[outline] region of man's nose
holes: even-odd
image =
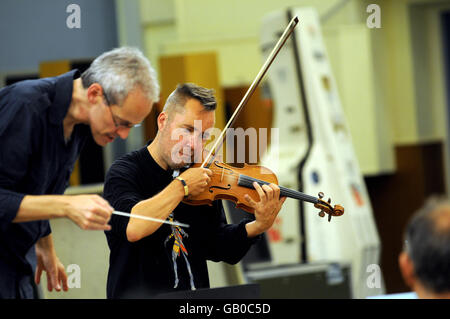
[[[195,142],[196,135],[195,133],[191,133],[187,138],[186,141],[186,145],[191,148],[194,146]]]
[[[118,127],[115,132],[115,134],[119,136],[122,139],[126,139],[128,136],[131,129],[130,128],[122,127]]]
[[[192,149],[196,148],[197,147],[202,147],[202,137],[201,133],[196,133],[192,135],[190,139],[190,145]]]

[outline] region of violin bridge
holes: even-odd
[[[224,168],[222,168],[222,172],[220,181],[222,182],[224,174]]]

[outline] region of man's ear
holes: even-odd
[[[160,131],[164,129],[168,124],[169,123],[168,114],[165,112],[163,111],[158,115],[157,120],[158,130]]]
[[[101,85],[97,83],[92,83],[87,90],[87,97],[88,101],[92,104],[98,103],[98,98],[103,98],[103,89]]]
[[[414,268],[412,261],[409,256],[404,250],[400,254],[398,259],[400,271],[405,282],[410,288],[414,290],[414,287],[416,282],[416,278]]]

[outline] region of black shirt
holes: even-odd
[[[182,240],[187,252],[186,259],[180,254],[176,259],[176,270],[179,280],[177,288],[175,290],[175,271],[172,255],[174,239],[170,237],[172,231],[170,225],[164,224],[149,236],[133,243],[127,240],[126,229],[129,218],[113,215],[110,222],[112,230],[105,232],[110,250],[110,263],[107,284],[107,298],[134,298],[151,297],[156,294],[178,290],[191,289],[188,262],[196,288],[209,288],[209,281],[206,260],[223,261],[233,264],[238,262],[247,252],[250,247],[259,237],[248,239],[245,227],[247,219],[236,225],[227,224],[221,201],[215,201],[213,206],[189,206],[181,202],[173,212],[175,220],[191,226],[183,229],[187,236]],[[161,191],[173,180],[172,171],[161,168],[153,159],[146,147],[126,155],[114,162],[107,174],[104,189],[104,197],[116,210],[128,212],[139,202],[152,197]]]
[[[79,76],[79,72],[75,70],[57,77],[19,82],[0,90],[0,255],[0,298],[17,298],[18,283],[23,281],[23,276],[32,275],[35,262],[32,258],[25,258],[29,252],[33,256],[35,242],[51,233],[50,226],[47,220],[22,223],[13,223],[24,195],[62,194],[66,188],[73,166],[90,131],[88,125],[76,125],[68,143],[64,141],[63,122],[72,98],[73,80]]]

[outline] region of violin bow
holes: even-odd
[[[292,33],[299,21],[298,17],[296,15],[290,22],[279,39],[277,43],[261,68],[259,72],[256,77],[227,123],[214,145],[209,152],[202,164],[201,167],[205,167],[207,168],[210,166],[218,151],[223,146],[224,136],[228,128],[232,126],[237,116],[248,101],[254,92],[266,73],[269,68],[275,59],[277,55],[287,40]],[[206,163],[208,163],[206,167]]]
[[[135,218],[150,221],[156,222],[177,226],[188,228],[190,226],[187,224],[181,223],[174,221],[165,220],[137,214],[132,214],[114,210],[112,214],[131,218]]]

